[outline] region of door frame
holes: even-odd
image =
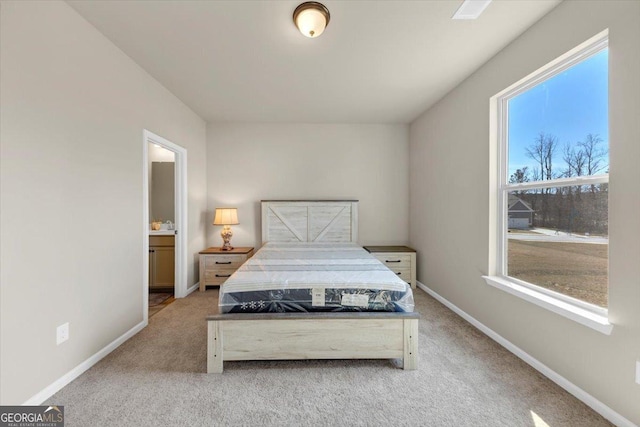
[[[144,129],[143,134],[143,216],[142,220],[143,232],[143,314],[145,323],[148,323],[149,265],[149,237],[150,233],[149,210],[149,143],[158,145],[175,153],[175,167],[174,171],[175,195],[174,207],[175,213],[175,276],[174,293],[176,298],[186,297],[188,293],[187,286],[187,237],[188,233],[187,224],[187,153],[186,149],[162,137]]]

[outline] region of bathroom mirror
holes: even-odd
[[[164,223],[168,221],[175,222],[175,153],[154,144],[149,144],[149,217],[149,221],[160,221]]]

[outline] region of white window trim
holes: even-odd
[[[607,316],[598,314],[562,300],[553,296],[548,295],[533,289],[529,287],[518,284],[510,278],[495,276],[482,276],[487,284],[509,293],[515,296],[581,324],[604,334],[610,335],[613,329],[613,325],[608,320]]]
[[[508,217],[507,204],[508,191],[563,186],[608,183],[608,174],[583,177],[574,177],[509,185],[507,181],[507,171],[508,147],[507,143],[508,125],[508,111],[506,104],[508,100],[526,91],[543,81],[553,77],[586,58],[608,47],[608,30],[605,30],[553,61],[534,72],[492,97],[490,101],[491,120],[490,127],[492,170],[498,171],[496,175],[491,177],[490,215],[492,219],[490,229],[489,274],[481,277],[490,285],[607,335],[611,334],[613,326],[608,319],[608,310],[585,302],[517,279],[506,275],[506,246]]]

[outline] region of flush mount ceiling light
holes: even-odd
[[[321,3],[312,1],[300,4],[295,10],[293,14],[293,19],[296,26],[303,35],[310,38],[314,38],[320,36],[328,24],[330,19],[330,14],[328,9]]]
[[[477,19],[480,15],[487,7],[490,4],[492,0],[465,0],[457,10],[451,19],[458,20],[462,20]]]

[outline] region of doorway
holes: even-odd
[[[144,130],[143,145],[143,266],[143,316],[146,324],[149,317],[173,301],[173,297],[181,298],[187,295],[187,255],[186,246],[187,226],[186,222],[187,214],[187,150],[147,130]]]

